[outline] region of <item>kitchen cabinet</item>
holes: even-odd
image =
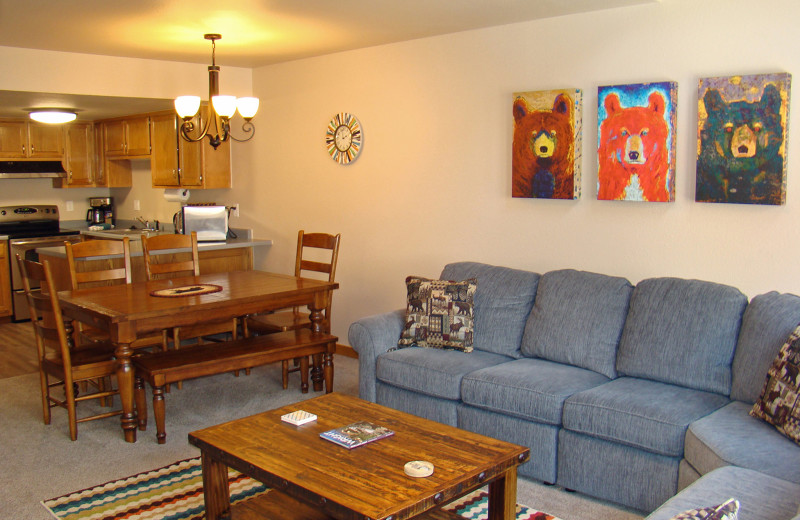
[[[89,187],[94,185],[96,168],[95,149],[95,128],[93,124],[80,122],[67,125],[65,129],[66,137],[66,147],[64,165],[67,174],[66,178],[53,179],[53,186],[59,188],[82,187]]]
[[[0,120],[0,157],[8,159],[64,159],[64,129],[62,125],[50,125],[24,120]]]
[[[146,157],[150,155],[151,149],[150,118],[146,115],[105,120],[101,123],[104,136],[104,152],[106,157]]]
[[[230,142],[224,142],[215,150],[206,139],[196,143],[186,141],[180,134],[180,119],[171,111],[152,116],[152,131],[153,149],[151,159],[152,185],[155,188],[180,188],[207,189],[230,188],[231,182]],[[195,123],[195,135],[199,135],[202,122],[198,119],[199,123]]]
[[[6,241],[2,241],[0,244],[0,317],[12,316],[12,306],[10,280],[10,275],[8,253],[8,246]]]

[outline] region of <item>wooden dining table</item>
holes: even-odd
[[[123,412],[120,420],[126,441],[135,443],[137,423],[134,401],[134,372],[131,362],[133,351],[130,344],[138,338],[162,330],[212,321],[221,321],[252,314],[256,314],[293,306],[309,306],[313,333],[323,333],[323,310],[331,292],[339,287],[338,283],[304,278],[255,270],[245,270],[108,286],[59,292],[59,299],[65,317],[108,331],[111,340],[116,344],[117,376]],[[205,284],[217,291],[194,295],[191,291],[169,296],[157,296],[153,293],[164,294],[166,289],[198,287]]]

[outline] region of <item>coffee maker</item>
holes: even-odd
[[[91,225],[114,224],[113,203],[113,197],[92,197],[88,199],[90,208],[87,212],[86,221]]]

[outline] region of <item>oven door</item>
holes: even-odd
[[[82,239],[79,234],[57,236],[29,238],[15,238],[9,240],[9,253],[13,307],[13,321],[22,321],[30,318],[28,306],[24,292],[21,275],[17,264],[16,255],[27,260],[38,261],[39,257],[36,248],[63,246],[65,241],[78,242]]]

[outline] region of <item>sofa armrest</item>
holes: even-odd
[[[363,399],[374,402],[376,398],[376,365],[378,356],[396,347],[404,326],[405,314],[405,308],[394,311],[362,318],[350,325],[348,335],[349,343],[358,354],[359,358],[359,396]]]

